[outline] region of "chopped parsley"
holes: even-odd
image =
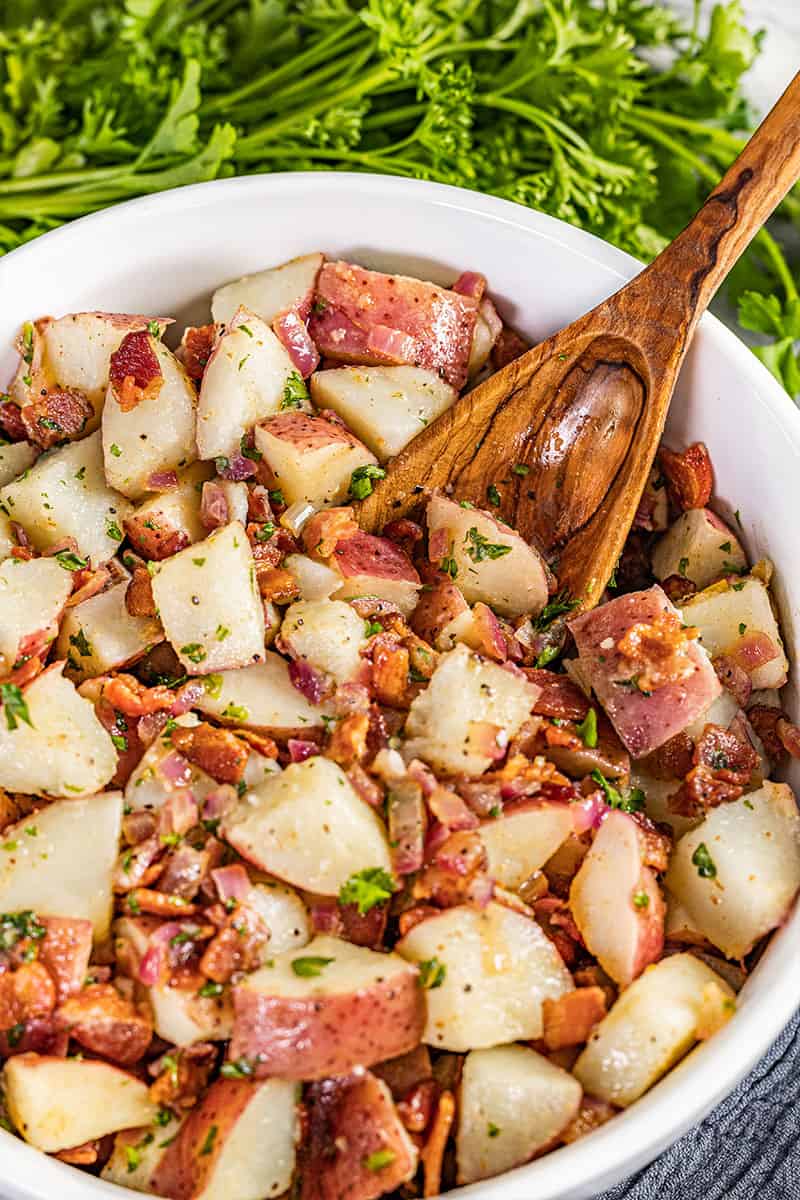
[[[110,447],[110,451],[111,455],[117,458],[121,456],[122,452],[120,448],[116,443],[112,443]]]
[[[358,908],[359,915],[363,916],[376,906],[383,903],[391,897],[396,887],[394,880],[382,867],[364,869],[352,875],[342,886],[339,892],[338,901],[340,905],[356,904]]]
[[[112,520],[107,520],[106,527],[107,536],[113,540],[119,542],[123,541],[123,534],[118,524]]]
[[[466,552],[473,562],[478,563],[487,559],[496,560],[510,553],[512,548],[509,544],[490,543],[486,537],[480,533],[476,527],[471,527],[468,531],[463,544]]]
[[[367,464],[355,469],[352,473],[349,488],[349,493],[355,500],[362,500],[373,493],[373,480],[380,480],[386,478],[386,470],[375,464]]]
[[[240,450],[242,456],[255,462],[261,461],[263,457],[262,453],[249,443],[248,438],[248,434],[244,434],[240,440]]]
[[[678,573],[681,577],[686,577],[686,573],[689,563],[688,557],[683,557],[679,560]]]
[[[273,537],[277,530],[277,526],[271,521],[267,521],[259,526],[254,535],[256,541],[262,543],[269,541]]]
[[[421,961],[418,965],[420,973],[419,976],[420,985],[427,990],[434,990],[441,987],[446,977],[447,970],[446,965],[442,963],[435,956],[430,959]]]
[[[524,477],[528,475],[530,471],[530,467],[527,464],[519,463],[512,466],[512,471],[516,476]]]
[[[743,622],[739,624],[738,629],[740,636],[744,635],[747,628],[747,624]]]
[[[46,936],[46,930],[32,910],[23,910],[15,913],[8,913],[0,915],[0,950],[5,951],[11,950],[21,939],[30,939],[34,941],[40,941]]]
[[[231,631],[229,627],[219,624],[214,635],[217,641],[223,641],[230,636]]]
[[[591,778],[600,785],[604,793],[607,805],[613,808],[630,813],[641,812],[644,808],[644,792],[639,788],[635,787],[628,789],[626,793],[622,792],[609,782],[599,769],[595,768],[591,773]]]
[[[363,1161],[366,1169],[372,1172],[377,1172],[392,1164],[396,1158],[396,1153],[388,1148],[384,1148],[375,1151],[365,1157]]]
[[[642,910],[649,907],[649,895],[643,891],[636,891],[633,896],[633,905],[638,910]]]
[[[247,720],[249,716],[249,712],[247,708],[230,702],[222,712],[222,717],[237,721],[243,722]]]
[[[308,388],[299,372],[294,371],[288,376],[284,386],[280,406],[281,410],[301,408],[309,399]]]
[[[595,708],[590,708],[587,713],[583,721],[577,725],[577,732],[586,746],[593,749],[597,747],[598,740],[597,714]]]
[[[494,484],[490,484],[487,489],[487,499],[490,504],[495,507],[499,507],[501,503],[501,497],[497,488]]]
[[[206,658],[206,652],[202,645],[198,643],[190,643],[180,648],[180,653],[189,659],[192,663],[199,664]]]
[[[295,975],[302,978],[310,978],[319,976],[324,968],[336,960],[335,959],[318,956],[301,956],[291,961],[291,968]]]
[[[206,693],[212,698],[219,698],[223,684],[223,678],[221,674],[212,673],[203,677],[203,686]]]
[[[5,714],[7,730],[12,731],[18,729],[18,722],[22,721],[30,727],[34,727],[31,720],[27,704],[18,685],[3,682],[0,686],[0,700]]]
[[[205,1156],[211,1154],[218,1132],[218,1128],[216,1124],[210,1126],[207,1135],[199,1152],[201,1156]]]
[[[698,875],[702,878],[706,878],[711,879],[716,878],[717,870],[705,843],[701,842],[695,850],[692,856],[692,864],[696,867]]]
[[[147,326],[147,330],[150,335],[155,338],[160,338],[160,326],[157,320],[153,319],[148,322]]]
[[[732,545],[729,540],[719,545],[719,549],[726,553],[731,553]]]
[[[220,1073],[224,1078],[233,1079],[241,1079],[250,1077],[253,1073],[253,1064],[247,1059],[242,1057],[236,1060],[224,1063],[221,1068]]]
[[[383,625],[377,621],[366,620],[364,631],[366,637],[370,637],[384,632]]]
[[[222,983],[214,982],[209,980],[200,987],[197,994],[202,998],[212,998],[221,995],[224,989]]]
[[[57,553],[54,557],[61,567],[71,572],[76,572],[85,569],[89,561],[68,550],[64,550]]]
[[[573,611],[578,606],[579,601],[572,598],[566,589],[563,589],[547,603],[533,623],[536,630],[541,631],[548,629],[557,618]]]
[[[118,751],[124,752],[128,750],[128,742],[127,737],[121,734],[112,734],[111,739],[113,744]]]
[[[500,1128],[495,1124],[491,1122],[487,1122],[487,1133],[489,1138],[492,1139],[496,1138],[501,1132]]]

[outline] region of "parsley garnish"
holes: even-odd
[[[224,1078],[235,1079],[247,1078],[253,1075],[253,1065],[248,1059],[241,1057],[234,1061],[230,1061],[223,1064],[220,1070],[220,1073]]]
[[[696,867],[698,875],[702,878],[707,878],[712,879],[717,877],[717,869],[705,844],[701,842],[695,850],[692,856],[692,864]]]
[[[280,406],[281,410],[294,408],[298,409],[309,400],[309,394],[305,383],[299,372],[294,371],[288,376],[284,386]]]
[[[106,525],[106,530],[108,537],[115,541],[120,542],[123,540],[123,534],[118,524],[112,520],[107,520]]]
[[[375,1151],[364,1158],[364,1165],[369,1171],[374,1172],[381,1170],[390,1165],[396,1160],[396,1153],[388,1148],[383,1148]]]
[[[218,1131],[218,1126],[215,1124],[210,1126],[202,1147],[199,1152],[201,1156],[209,1155],[212,1151]]]
[[[12,731],[17,729],[20,720],[32,728],[34,727],[30,717],[27,703],[18,685],[3,682],[0,686],[0,700],[5,714],[7,730]]]
[[[464,549],[473,562],[478,563],[487,559],[496,560],[510,553],[512,547],[505,544],[490,543],[486,537],[480,533],[476,527],[471,527],[468,531],[463,543]]]
[[[421,986],[427,990],[434,990],[442,986],[446,976],[447,970],[446,965],[442,963],[435,956],[430,959],[419,962],[419,981]]]
[[[338,898],[339,905],[357,904],[359,914],[363,916],[373,908],[389,899],[395,890],[396,885],[391,876],[382,868],[366,868],[352,875],[341,887]]]
[[[577,732],[585,744],[589,748],[596,748],[598,743],[597,714],[595,708],[590,708],[587,713],[583,721],[577,725]]]
[[[535,629],[539,631],[547,630],[557,618],[571,612],[578,607],[579,601],[572,598],[566,589],[563,589],[548,602],[533,622]]]
[[[207,657],[206,652],[202,645],[198,643],[191,643],[181,647],[180,653],[189,659],[192,663],[199,664]]]
[[[374,464],[368,464],[357,468],[352,472],[349,488],[349,493],[355,500],[362,500],[372,494],[373,490],[372,480],[382,480],[386,475],[385,469]]]
[[[65,550],[59,552],[54,556],[59,565],[71,572],[76,572],[80,570],[85,569],[89,561],[70,551]]]
[[[487,488],[487,499],[490,504],[495,507],[499,507],[501,503],[501,497],[497,488],[494,484],[490,484]]]
[[[291,968],[296,976],[306,978],[316,977],[321,974],[323,969],[336,959],[317,956],[301,956],[291,961]]]
[[[645,798],[641,789],[636,787],[630,788],[625,794],[610,783],[599,769],[595,768],[591,773],[591,778],[600,785],[605,795],[606,803],[611,807],[630,813],[643,811]]]

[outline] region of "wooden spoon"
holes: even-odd
[[[771,213],[800,176],[800,78],[798,74],[689,225],[648,267],[611,297],[462,396],[388,465],[386,477],[359,507],[358,520],[367,529],[379,531],[387,521],[413,512],[423,493],[437,488],[487,508],[487,491],[493,484],[501,499],[494,512],[540,549],[556,571],[558,581],[584,609],[597,603],[624,547],[661,437],[676,378],[696,324],[723,280]],[[511,470],[524,464],[527,474]]]

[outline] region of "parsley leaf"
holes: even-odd
[[[382,868],[366,868],[350,876],[340,889],[338,899],[340,905],[357,904],[359,914],[363,916],[376,906],[388,900],[396,889],[395,880]]]
[[[0,686],[0,698],[5,716],[7,729],[12,732],[18,728],[18,722],[22,721],[30,727],[34,727],[30,717],[27,703],[18,685],[3,682]]]

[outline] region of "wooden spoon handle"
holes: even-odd
[[[655,288],[665,302],[661,311],[652,315],[674,327],[683,325],[684,343],[726,276],[759,230],[800,176],[800,72],[792,81],[697,214],[683,231],[650,265],[630,289],[638,293],[638,283],[652,295]]]

